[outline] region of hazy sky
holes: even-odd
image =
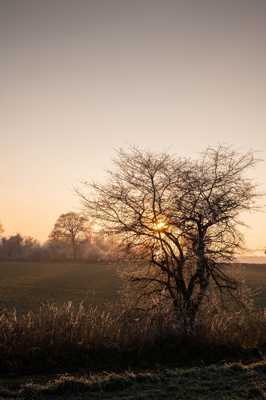
[[[45,240],[58,214],[72,210],[79,210],[80,205],[72,189],[82,180],[101,177],[105,169],[110,167],[115,148],[136,145],[152,150],[162,150],[182,155],[195,156],[206,147],[221,143],[231,144],[240,151],[258,150],[260,157],[266,159],[266,0],[196,1],[160,0],[93,0],[52,1],[0,0],[0,44],[1,48],[0,69],[0,140],[1,158],[0,181],[0,217],[7,234],[19,232]],[[245,218],[252,228],[246,233],[248,247],[254,248],[266,246],[266,213]],[[266,191],[266,161],[256,168],[254,174],[262,189]]]

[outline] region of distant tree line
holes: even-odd
[[[60,215],[55,224],[46,242],[42,244],[34,238],[29,236],[23,236],[19,233],[8,237],[3,235],[4,229],[0,223],[0,261],[65,261],[70,260],[74,261],[95,262],[111,262],[115,257],[115,247],[109,238],[100,233],[93,232],[88,220],[79,213],[70,212],[65,214]]]

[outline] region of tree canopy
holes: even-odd
[[[59,216],[49,237],[50,241],[58,242],[62,242],[67,244],[71,246],[73,259],[77,259],[79,246],[80,242],[86,238],[86,234],[88,234],[88,220],[83,216],[77,213],[73,212],[69,212]]]
[[[109,178],[106,184],[95,183],[86,185],[89,192],[79,193],[87,213],[92,218],[108,233],[116,236],[120,243],[134,255],[135,268],[133,268],[132,279],[143,289],[142,293],[149,295],[157,293],[171,300],[175,310],[189,316],[193,320],[203,301],[208,296],[210,281],[222,292],[226,289],[233,291],[236,286],[235,281],[225,273],[224,264],[233,260],[236,252],[242,245],[242,237],[239,231],[239,214],[253,208],[256,195],[256,186],[246,176],[245,172],[257,163],[252,153],[240,154],[226,147],[221,146],[214,149],[209,147],[198,160],[179,158],[166,154],[157,154],[133,149],[129,151],[119,151],[114,170],[108,173]],[[142,267],[137,269],[137,259]]]

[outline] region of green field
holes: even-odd
[[[120,282],[114,266],[97,264],[49,263],[13,262],[2,262],[0,265],[1,278],[0,283],[0,307],[16,308],[20,311],[25,311],[38,308],[43,301],[62,303],[68,301],[78,302],[83,301],[91,302],[100,305],[106,302],[113,302],[117,297],[120,286]],[[246,282],[253,290],[257,292],[256,301],[258,306],[266,307],[266,265],[254,264],[246,264],[240,266],[241,276],[245,278]]]
[[[0,307],[15,308],[20,311],[26,311],[38,308],[41,303],[48,301],[60,304],[67,301],[72,301],[76,303],[84,301],[100,305],[104,303],[113,301],[117,296],[117,292],[119,289],[119,279],[115,271],[115,268],[108,265],[96,264],[51,263],[11,262],[0,263]]]

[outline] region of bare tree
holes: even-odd
[[[71,246],[73,259],[76,260],[78,255],[78,250],[80,242],[85,238],[88,231],[88,220],[80,214],[73,212],[68,212],[70,213],[63,214],[59,216],[51,233],[49,236],[49,240],[53,242],[59,242],[67,244]]]
[[[115,162],[117,168],[109,173],[109,183],[87,185],[90,189],[89,193],[79,193],[87,212],[107,232],[116,236],[122,245],[134,255],[134,266],[130,279],[139,285],[141,296],[156,294],[171,301],[178,317],[183,316],[189,327],[193,326],[198,311],[203,301],[208,295],[211,281],[222,292],[226,289],[232,292],[236,287],[236,282],[225,273],[224,265],[233,260],[236,250],[241,247],[242,238],[238,230],[240,212],[253,209],[256,194],[255,187],[244,175],[247,170],[254,165],[256,161],[252,153],[241,155],[223,146],[216,149],[207,149],[200,159],[195,161],[183,159],[177,159],[166,154],[155,154],[134,149],[128,152],[120,151]]]
[[[12,235],[8,238],[4,237],[2,238],[1,249],[2,256],[6,257],[9,259],[19,259],[22,257],[23,253],[23,237],[19,234],[15,234],[17,235]]]

